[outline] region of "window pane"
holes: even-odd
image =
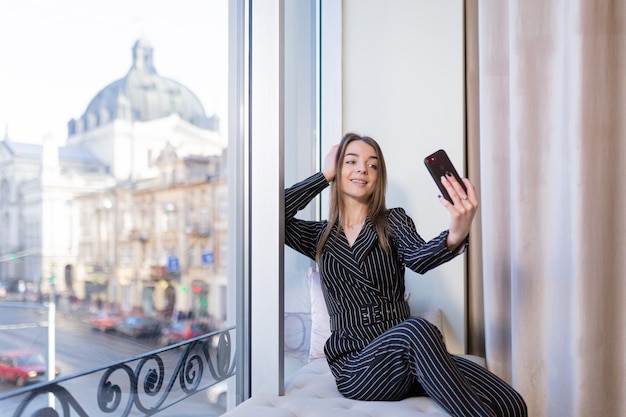
[[[317,169],[318,119],[317,112],[318,104],[317,93],[318,85],[316,72],[317,66],[317,29],[316,0],[285,2],[285,141],[284,145],[285,161],[285,186],[288,187],[314,173]],[[285,251],[285,322],[285,375],[287,376],[307,362],[308,358],[311,324],[308,279],[314,263],[286,246]],[[297,215],[299,219],[315,219],[317,211],[315,201]]]
[[[0,147],[0,350],[34,349],[47,357],[47,329],[39,326],[8,330],[1,326],[40,322],[46,300],[56,300],[56,364],[64,376],[127,358],[161,347],[163,331],[140,337],[128,337],[117,326],[128,316],[156,319],[160,330],[180,321],[201,322],[193,328],[213,331],[226,327],[228,269],[228,232],[228,190],[225,172],[228,141],[228,0],[193,1],[113,0],[103,3],[62,0],[43,2],[28,1],[0,3],[0,54],[4,59],[0,71],[0,124],[3,128]],[[218,387],[210,393],[192,396],[175,413],[182,416],[197,403],[209,416],[223,413]],[[0,394],[16,388],[9,384],[0,384]],[[115,313],[117,318],[97,321],[104,313]]]

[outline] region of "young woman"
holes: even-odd
[[[448,261],[465,250],[470,227],[478,206],[477,194],[470,181],[463,178],[467,194],[453,176],[442,179],[453,203],[440,198],[442,204],[450,213],[450,227],[428,243],[417,233],[413,220],[401,208],[387,209],[385,205],[386,167],[381,149],[373,138],[349,133],[326,155],[322,171],[285,190],[286,222],[286,244],[317,262],[323,291],[330,316],[332,333],[325,345],[325,353],[339,391],[348,398],[363,400],[397,400],[416,395],[429,395],[453,416],[527,416],[527,408],[521,396],[506,383],[482,367],[466,359],[449,354],[437,328],[424,319],[411,317],[408,304],[404,299],[404,272],[405,266],[418,273],[423,273]],[[330,184],[330,209],[328,221],[303,221],[293,217]]]

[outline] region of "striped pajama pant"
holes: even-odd
[[[374,340],[363,350],[340,359],[332,365],[337,373],[336,381],[338,389],[345,397],[360,400],[399,400],[410,396],[427,395],[433,399],[453,416],[527,416],[527,407],[522,397],[508,384],[481,366],[467,359],[448,354],[441,333],[434,325],[422,318],[410,318],[390,329]]]

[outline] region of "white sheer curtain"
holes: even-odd
[[[490,369],[511,382],[527,399],[530,416],[626,416],[626,137],[626,0],[467,0],[470,174],[480,186],[482,211],[475,232],[472,257],[470,290],[473,306],[469,323],[476,323],[472,348],[481,350],[483,312],[485,350]]]

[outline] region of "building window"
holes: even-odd
[[[166,203],[163,208],[162,225],[163,231],[176,231],[178,228],[178,213],[176,207],[173,203]]]
[[[191,268],[195,266],[195,252],[196,250],[195,245],[192,244],[189,248],[187,254],[187,265],[190,269]]]

